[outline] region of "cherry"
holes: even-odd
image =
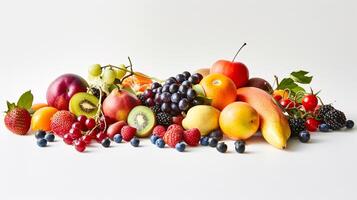
[[[66,144],[71,145],[73,144],[73,140],[70,134],[66,134],[63,136],[63,140]]]
[[[281,105],[285,108],[290,109],[294,108],[295,104],[294,102],[289,99],[282,99],[279,101]]]
[[[316,95],[312,94],[308,94],[304,96],[302,100],[302,103],[306,111],[314,111],[318,104],[318,97],[317,99]]]
[[[71,137],[73,138],[71,139],[77,139],[81,137],[82,135],[82,131],[80,129],[76,128],[71,128],[69,132]]]
[[[282,98],[282,96],[280,95],[275,95],[273,96],[276,101],[279,102]]]
[[[92,118],[88,118],[85,122],[85,124],[88,129],[89,130],[93,129],[96,125],[96,121]]]
[[[85,145],[89,145],[91,143],[92,137],[93,136],[87,135],[83,136],[81,138],[82,142],[83,141],[87,144]]]
[[[76,129],[75,128],[82,130],[83,127],[81,123],[80,122],[76,122],[72,124],[72,129]]]
[[[107,135],[105,132],[102,131],[98,133],[96,137],[96,141],[99,143],[101,143],[103,139],[104,139],[108,136]]]
[[[87,119],[87,117],[83,115],[81,115],[77,117],[77,121],[84,126],[85,126],[85,123]]]
[[[316,132],[320,124],[321,123],[317,120],[313,118],[308,118],[305,123],[305,125],[308,131],[312,132]]]
[[[77,140],[75,143],[75,149],[79,152],[83,152],[86,148],[86,143],[85,142],[81,140]]]

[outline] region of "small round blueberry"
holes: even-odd
[[[47,145],[47,140],[43,138],[41,138],[37,140],[37,145],[40,147],[46,147]]]
[[[310,139],[310,133],[307,131],[303,131],[299,133],[299,137],[298,137],[300,141],[300,142],[305,143],[307,143]]]
[[[203,146],[208,146],[209,144],[209,137],[202,137],[200,140],[200,144]]]
[[[54,134],[50,133],[48,133],[47,135],[46,133],[45,139],[49,142],[53,142],[55,138]]]
[[[135,137],[133,138],[132,138],[130,142],[132,146],[137,147],[139,146],[140,142],[141,141],[137,138]]]
[[[346,128],[351,129],[354,127],[354,121],[350,120],[349,119],[346,123]]]
[[[118,134],[114,135],[113,139],[115,143],[121,143],[122,141],[122,135],[121,134]]]
[[[234,143],[236,152],[239,153],[244,153],[245,151],[245,142],[240,140],[239,140]]]
[[[152,143],[153,144],[157,143],[156,142],[159,137],[156,135],[151,135],[150,140]]]
[[[156,140],[156,145],[160,148],[164,148],[165,147],[165,143],[163,139],[160,138]]]
[[[218,143],[216,148],[219,152],[224,153],[226,152],[228,147],[227,146],[224,142],[219,142],[221,143]]]
[[[37,139],[41,139],[45,137],[46,136],[46,132],[42,130],[40,130],[35,133],[35,138]]]
[[[329,132],[329,126],[326,124],[320,124],[319,126],[319,130],[322,132]]]
[[[184,152],[186,147],[185,143],[181,142],[182,143],[177,143],[175,147],[177,151],[182,152]]]
[[[101,144],[102,144],[103,147],[108,148],[110,146],[111,142],[108,138],[107,138],[103,140]]]
[[[219,141],[215,138],[210,138],[209,141],[209,145],[210,147],[214,147],[215,148],[217,146],[218,142]]]

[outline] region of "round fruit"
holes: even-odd
[[[96,125],[96,123],[95,119],[91,118],[88,118],[85,123],[86,128],[89,130],[93,129]]]
[[[308,118],[305,123],[306,129],[311,132],[316,132],[319,127],[320,123],[319,121],[313,118]]]
[[[108,148],[109,147],[111,142],[110,141],[107,137],[106,139],[102,140],[101,144],[102,144],[103,147]]]
[[[203,146],[208,146],[209,144],[209,137],[205,136],[206,137],[202,137],[200,141],[200,144]]]
[[[106,68],[104,71],[102,78],[103,81],[107,84],[113,84],[115,80],[116,76],[116,74],[113,69],[109,68]]]
[[[31,122],[32,130],[37,130],[50,131],[51,129],[51,119],[54,114],[58,111],[56,108],[52,107],[44,107],[38,110],[33,114]]]
[[[210,138],[208,142],[210,147],[217,147],[218,141],[216,138]]]
[[[121,143],[123,138],[122,138],[121,134],[116,134],[115,136],[114,134],[113,141],[116,143]]]
[[[88,72],[91,76],[96,77],[100,75],[101,75],[102,71],[101,65],[99,64],[93,64],[95,65],[91,65],[88,69]]]
[[[42,147],[46,147],[47,145],[47,140],[42,138],[40,139],[38,139],[37,142],[38,146]]]
[[[261,78],[253,78],[249,79],[249,80],[246,86],[247,87],[255,87],[263,90],[269,93],[272,91],[273,91],[273,89],[269,82],[268,82],[265,80]]]
[[[300,141],[300,142],[305,143],[307,143],[310,139],[310,133],[307,131],[304,131],[300,132],[298,137]]]
[[[302,100],[302,104],[304,107],[306,111],[314,111],[318,104],[318,100],[316,96],[317,95],[312,94],[308,94],[304,96]]]
[[[279,102],[283,108],[290,109],[294,108],[295,107],[295,103],[289,99],[284,99],[284,98],[279,101]]]
[[[163,139],[162,138],[158,138],[155,143],[157,147],[162,148],[166,147],[165,146],[165,143]]]
[[[36,103],[38,104],[33,104],[31,108],[31,110],[35,111],[39,110],[39,109],[44,107],[48,107],[49,106],[45,103]]]
[[[147,107],[143,106],[137,106],[133,108],[129,114],[128,119],[128,124],[132,127],[136,128],[136,136],[141,137],[145,137],[149,136],[156,123],[155,119],[155,115],[151,109]]]
[[[122,64],[118,67],[121,69],[114,69],[114,70],[116,74],[116,79],[120,79],[119,80],[123,78],[126,74],[126,70],[125,70],[126,68],[124,64]]]
[[[83,115],[87,117],[87,118],[92,117],[94,117],[97,113],[98,109],[98,105],[99,101],[98,98],[91,94],[83,92],[79,93],[78,93],[71,98],[70,103],[69,110],[77,116]]]
[[[213,65],[210,70],[210,73],[219,73],[224,75],[228,77],[234,82],[236,87],[238,88],[243,87],[247,84],[249,77],[249,72],[247,67],[242,63],[238,62],[234,62],[226,60],[220,60],[213,64]]]
[[[220,153],[225,153],[226,152],[228,147],[227,146],[224,142],[219,142],[221,143],[218,143],[216,147],[217,151],[222,152]]]
[[[275,96],[279,96],[282,98],[280,99],[285,99],[289,98],[289,92],[284,90],[274,90],[273,94],[274,98]]]
[[[348,129],[352,129],[354,126],[354,121],[350,120],[347,120],[346,125],[347,130]]]
[[[76,141],[75,144],[75,149],[79,152],[84,152],[86,148],[86,143],[84,141],[80,140],[78,141]]]
[[[71,145],[73,144],[73,140],[70,134],[66,134],[63,136],[63,140],[66,144]]]
[[[137,147],[139,146],[140,142],[141,141],[137,138],[135,137],[133,138],[132,138],[130,142],[132,146]]]
[[[177,143],[175,147],[177,151],[182,152],[184,152],[186,147],[185,143],[181,142],[179,143]]]
[[[225,107],[221,113],[219,120],[219,122],[221,129],[226,136],[234,140],[243,139],[247,139],[256,133],[258,129],[260,124],[259,115],[255,109],[248,104],[244,102],[234,102]]]
[[[211,104],[212,106],[217,108],[217,109],[221,110],[226,106],[236,100],[236,87],[233,81],[227,77],[221,74],[211,74],[202,79],[201,83],[200,84],[203,88],[205,93],[208,98],[212,99],[212,103]]]
[[[329,132],[329,126],[326,124],[320,124],[319,129],[321,132]]]
[[[40,130],[35,133],[35,138],[37,139],[41,139],[45,137],[46,135],[46,131]]]
[[[46,133],[45,139],[49,142],[53,142],[55,138],[55,137],[52,133],[48,133],[47,135]]]
[[[220,111],[217,109],[211,106],[205,105],[197,105],[199,106],[195,106],[188,110],[186,117],[184,118],[182,122],[182,126],[187,130],[195,128],[199,129],[202,136],[208,135],[210,132],[219,128],[219,119]]]
[[[244,153],[245,149],[245,142],[243,141],[237,141],[233,144],[235,145],[235,149],[237,153]]]
[[[51,129],[57,136],[63,137],[64,134],[68,133],[68,132],[72,127],[73,123],[77,122],[75,117],[71,112],[62,110],[64,111],[59,111],[54,114],[51,119],[51,125],[50,123]]]

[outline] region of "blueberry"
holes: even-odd
[[[132,146],[137,147],[139,146],[140,142],[141,141],[137,138],[135,137],[133,138],[132,138],[130,142]]]
[[[319,130],[322,132],[329,132],[329,126],[326,124],[320,124],[319,126]]]
[[[237,141],[234,143],[236,152],[240,153],[244,153],[245,151],[245,142],[243,141],[239,141],[241,140]]]
[[[216,130],[212,131],[209,135],[210,138],[216,138],[217,140],[221,140],[223,138],[223,134],[221,130],[217,129],[219,130]]]
[[[346,123],[346,128],[351,129],[354,127],[354,121],[350,120],[349,119]]]
[[[110,145],[111,141],[107,138],[103,140],[101,144],[102,144],[103,147],[108,148]]]
[[[50,133],[48,133],[47,135],[46,133],[45,139],[49,142],[53,142],[55,138],[54,134]]]
[[[38,130],[40,131],[37,131],[35,135],[36,139],[41,139],[45,137],[46,133],[46,132],[42,130]]]
[[[159,138],[159,137],[155,135],[151,135],[150,140],[152,143],[153,144],[157,143],[156,142]]]
[[[47,145],[47,140],[43,138],[39,138],[37,141],[37,145],[41,147],[46,147]]]
[[[200,144],[203,146],[208,146],[209,144],[209,137],[202,137],[200,140]]]
[[[210,138],[209,141],[209,146],[212,147],[216,147],[218,143],[218,140],[215,138]]]
[[[186,80],[191,76],[190,72],[186,71],[185,71],[181,74],[183,74]]]
[[[185,143],[181,142],[182,143],[177,143],[175,147],[177,151],[182,152],[184,152],[186,147]]]
[[[115,143],[121,143],[122,141],[122,135],[121,134],[118,134],[114,135],[113,139]]]
[[[163,139],[159,138],[158,138],[155,143],[159,148],[164,148],[165,147],[165,143]]]
[[[227,145],[223,142],[219,142],[221,143],[218,143],[216,148],[219,152],[224,153],[227,151]]]
[[[298,137],[300,141],[300,142],[305,143],[307,143],[310,139],[310,133],[307,131],[304,131],[300,132]]]

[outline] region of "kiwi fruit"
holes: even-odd
[[[77,116],[83,115],[87,117],[87,118],[91,118],[95,116],[97,114],[99,101],[98,98],[91,94],[83,92],[81,92],[76,94],[70,99],[69,108],[70,112],[71,112]]]
[[[128,116],[128,121],[127,119],[128,125],[129,125],[136,128],[137,129],[136,136],[139,137],[145,137],[149,136],[156,123],[155,115],[151,109],[145,106],[135,106],[130,112]]]

